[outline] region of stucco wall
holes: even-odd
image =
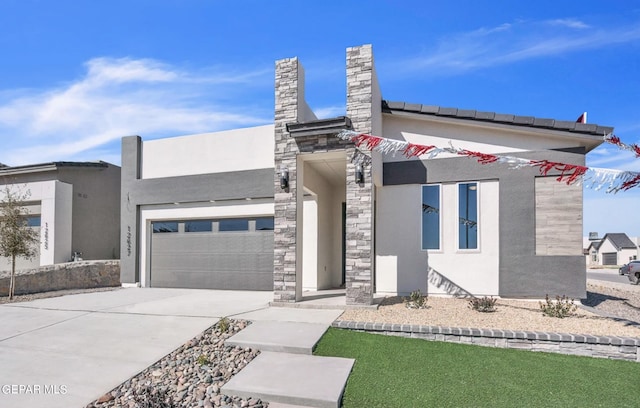
[[[377,246],[376,291],[381,292],[397,293],[404,296],[417,289],[430,294],[450,294],[452,290],[466,292],[478,296],[499,294],[499,219],[498,212],[499,190],[498,181],[481,181],[478,186],[479,212],[478,250],[461,250],[457,249],[458,213],[457,183],[441,184],[441,249],[425,251],[421,249],[422,185],[409,185],[387,186],[378,189],[377,217],[378,215]]]
[[[73,187],[69,184],[54,180],[40,181],[9,185],[13,190],[29,194],[28,201],[38,203],[39,211],[41,218],[41,226],[39,230],[39,242],[37,250],[37,256],[30,260],[18,258],[16,264],[16,269],[26,269],[68,261],[71,256],[72,199]],[[11,270],[10,260],[0,259],[0,270]]]
[[[565,132],[550,132],[542,129],[530,128],[517,128],[498,125],[484,126],[481,122],[475,121],[454,120],[449,118],[425,118],[419,119],[414,116],[383,114],[383,131],[385,137],[427,145],[434,145],[438,147],[447,147],[451,141],[455,147],[487,153],[501,153],[572,148],[579,145],[579,137],[569,135]],[[390,155],[385,155],[384,159],[394,161],[399,159]],[[438,157],[454,157],[454,154],[444,154]]]
[[[64,165],[57,167],[52,165],[50,169],[12,176],[10,181],[24,190],[31,192],[30,201],[42,201],[41,237],[39,266],[68,261],[74,251],[83,252],[83,259],[115,259],[119,258],[120,182],[120,167],[105,163],[93,165]]]
[[[141,178],[147,179],[248,170],[274,167],[273,151],[274,147],[274,125],[262,126],[218,132],[145,141],[142,147],[142,157]]]
[[[121,168],[110,164],[106,167],[69,167],[61,168],[59,172],[59,179],[73,185],[72,198],[73,221],[69,235],[71,239],[69,254],[63,259],[56,262],[64,262],[70,259],[71,251],[81,252],[84,260],[118,259],[120,255],[119,239],[120,235],[120,188]]]
[[[341,250],[341,203],[344,199],[344,185],[334,186],[308,163],[305,163],[304,176],[304,187],[315,194],[315,201],[311,204],[306,198],[304,203],[303,226],[303,288],[310,290],[326,289],[338,287],[341,282],[342,255]],[[307,231],[308,225],[314,231]],[[308,260],[309,256],[313,258]]]

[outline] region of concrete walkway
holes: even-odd
[[[341,310],[290,309],[280,307],[258,312],[280,317],[278,319],[253,321],[251,325],[227,340],[225,344],[260,349],[262,353],[222,387],[222,392],[228,395],[236,395],[244,397],[257,397],[270,402],[309,407],[338,408],[350,373],[354,363],[354,359],[312,356],[312,350],[333,321],[340,315]],[[286,320],[299,316],[312,316],[316,317],[316,322],[296,321]],[[323,314],[327,319],[320,319]]]
[[[220,317],[246,315],[268,320],[277,317],[268,310],[268,303],[274,295],[270,292],[260,292],[135,288],[128,288],[111,291],[81,294],[26,302],[0,305],[0,407],[6,408],[21,407],[82,407],[149,366],[217,322]],[[325,314],[311,314],[310,319],[323,320],[331,317]],[[291,318],[303,319],[303,316],[293,314]]]

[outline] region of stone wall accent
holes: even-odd
[[[274,187],[274,302],[296,302],[296,287],[297,229],[297,172],[296,161],[297,147],[295,141],[289,136],[285,124],[297,122],[298,116],[299,64],[297,58],[291,58],[276,61],[275,96],[275,164]],[[289,176],[289,187],[285,190],[280,188],[279,172],[282,167],[287,167]]]
[[[303,219],[297,210],[297,203],[302,201],[302,189],[298,190],[298,178],[302,169],[297,169],[298,155],[341,150],[349,157],[353,157],[355,150],[351,142],[341,141],[331,134],[292,138],[286,128],[287,123],[299,123],[311,119],[304,97],[304,71],[296,58],[276,61],[275,106],[275,146],[274,205],[275,209],[274,248],[274,302],[296,302],[301,294],[300,267],[297,262],[301,253],[301,230],[295,226]],[[365,166],[365,182],[361,185],[355,184],[355,163],[349,162],[347,166],[346,194],[347,198],[346,265],[346,282],[347,304],[370,304],[372,300],[373,208],[371,173],[370,166]],[[347,75],[348,79],[347,114],[356,117],[357,129],[363,132],[371,133],[371,111],[372,55],[370,46],[351,48],[347,50]],[[278,172],[284,165],[289,171],[289,188],[281,190]]]
[[[373,176],[370,163],[363,166],[365,172],[364,183],[359,185],[354,182],[356,166],[352,161],[347,166],[347,190],[346,261],[346,304],[371,304],[373,297],[373,267],[374,245],[373,237],[374,223],[373,211],[374,199]],[[353,129],[358,132],[371,134],[373,129],[373,104],[380,101],[373,101],[374,81],[375,76],[372,49],[371,45],[347,48],[347,115],[351,120]],[[371,152],[365,152],[369,157]]]
[[[120,260],[107,260],[105,261],[85,261],[64,263],[27,270],[16,271],[16,285],[15,294],[20,295],[60,290],[77,289],[83,289],[120,286]],[[10,271],[0,272],[0,296],[8,296]]]
[[[274,302],[294,302],[301,299],[301,263],[296,261],[301,258],[301,228],[296,227],[302,220],[302,214],[297,211],[297,204],[303,201],[303,191],[297,180],[303,180],[302,169],[297,167],[302,161],[299,156],[309,154],[343,151],[347,159],[346,186],[347,224],[346,229],[346,304],[371,304],[373,293],[372,271],[373,247],[373,189],[370,165],[365,165],[365,182],[360,184],[355,183],[356,165],[349,160],[355,155],[355,148],[351,142],[338,139],[335,134],[326,134],[292,137],[287,130],[287,124],[300,123],[314,119],[304,100],[304,72],[297,58],[276,61],[275,96],[275,162],[276,170],[274,176]],[[358,131],[371,133],[372,77],[373,59],[370,46],[351,48],[347,49],[347,114],[355,118]],[[281,189],[278,172],[284,165],[288,169],[289,187],[285,190]]]
[[[640,338],[635,338],[608,336],[596,336],[560,333],[481,329],[400,324],[342,321],[336,321],[331,325],[334,327],[372,333],[422,339],[426,340],[451,342],[495,347],[547,352],[640,362]]]

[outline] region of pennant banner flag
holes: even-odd
[[[621,149],[633,152],[635,154],[636,158],[640,158],[640,146],[636,144],[631,144],[631,145],[623,143],[620,138],[612,134],[609,134],[604,137],[605,142],[618,146]]]
[[[447,147],[441,147],[430,145],[423,145],[364,134],[348,130],[344,130],[337,135],[341,139],[352,141],[356,146],[388,154],[401,154],[407,158],[422,156],[426,159],[432,159],[445,153],[471,158],[483,165],[496,163],[505,165],[512,169],[519,169],[525,167],[537,167],[541,175],[545,176],[552,171],[560,173],[555,180],[569,184],[582,184],[587,187],[596,190],[604,189],[608,193],[616,193],[640,186],[640,173],[636,172],[596,168],[545,160],[533,160],[498,154],[483,153],[455,147],[452,143]],[[640,148],[636,145],[632,145],[628,150],[633,150],[640,158]],[[617,139],[612,139],[618,141],[618,146],[626,146]],[[609,143],[617,144],[609,140]]]

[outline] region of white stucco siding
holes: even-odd
[[[387,138],[405,141],[425,145],[432,145],[438,147],[449,147],[451,142],[455,147],[485,153],[502,154],[526,151],[575,147],[581,145],[577,140],[566,136],[562,137],[557,134],[550,135],[548,130],[542,130],[531,128],[519,128],[481,127],[477,121],[470,121],[468,126],[462,121],[453,122],[452,120],[443,118],[435,120],[421,120],[408,117],[395,117],[388,115],[383,115],[383,136]],[[401,155],[386,154],[382,157],[384,161],[392,161],[405,160]],[[440,154],[438,158],[452,157],[452,154]]]
[[[263,126],[218,132],[153,140],[144,142],[142,146],[142,178],[146,179],[237,171],[268,168],[274,168],[274,125]]]
[[[478,188],[479,206],[478,211],[479,215],[478,250],[458,250],[458,207],[457,184],[443,184],[442,189],[442,251],[429,251],[429,265],[435,272],[463,290],[477,296],[488,295],[498,295],[499,283],[499,183],[495,181],[479,182]],[[447,294],[444,285],[438,286],[433,282],[437,280],[437,275],[430,278],[429,293],[440,294]]]
[[[55,264],[68,261],[72,254],[71,242],[73,186],[59,181],[53,181],[35,182],[9,186],[12,190],[30,194],[28,200],[39,204],[29,205],[30,214],[39,214],[41,218],[40,235],[40,242],[38,246],[38,253],[36,257],[29,261],[22,259],[18,259],[17,268],[22,269]]]
[[[634,259],[634,256],[638,257],[637,256],[637,250],[635,249],[623,249],[619,252],[618,259],[618,264],[621,265],[628,263],[629,261]]]
[[[599,248],[599,254],[606,253],[618,252],[618,250],[608,239],[603,242]]]
[[[225,205],[217,204],[212,204],[208,205],[204,203],[200,206],[196,204],[189,206],[180,205],[148,206],[142,206],[141,210],[140,225],[140,239],[139,239],[141,251],[140,260],[140,283],[143,287],[148,285],[147,278],[148,259],[150,258],[150,252],[149,237],[151,233],[151,222],[165,220],[179,220],[221,218],[274,216],[274,206],[273,201],[266,201],[254,202],[256,201],[237,202],[229,203]]]
[[[499,283],[499,225],[498,196],[499,183],[495,181],[482,181],[478,185],[479,207],[479,229],[478,236],[479,248],[475,250],[458,250],[458,212],[457,183],[441,184],[441,198],[442,206],[440,210],[441,234],[441,249],[425,251],[421,249],[421,185],[386,186],[378,189],[376,261],[376,287],[378,292],[406,294],[419,289],[430,294],[449,294],[452,287],[478,295],[498,295]]]
[[[427,288],[427,253],[421,250],[421,185],[404,185],[377,188],[376,229],[376,289],[377,293],[405,294],[418,289],[425,292]]]
[[[314,291],[318,289],[318,247],[317,243],[318,235],[318,205],[316,196],[305,197],[303,205],[303,240],[304,244],[303,251],[303,259],[302,278],[303,290],[312,290]]]

